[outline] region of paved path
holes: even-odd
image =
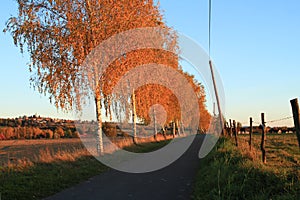
[[[75,186],[46,199],[49,200],[113,200],[117,199],[126,200],[128,199],[133,200],[164,200],[169,199],[173,200],[178,199],[189,199],[193,190],[193,180],[200,166],[200,161],[198,157],[198,153],[203,140],[204,136],[198,135],[191,146],[183,156],[171,165],[158,171],[144,174],[132,174],[120,172],[115,170],[111,170],[100,175],[96,176],[85,182]]]

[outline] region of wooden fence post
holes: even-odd
[[[233,120],[233,131],[235,138],[236,145],[238,148],[238,144],[237,133],[237,129],[236,122],[237,121]]]
[[[232,130],[232,120],[231,119],[229,120],[230,124],[230,136],[232,139],[232,133],[233,135]]]
[[[300,147],[300,115],[299,106],[298,99],[294,99],[290,101],[291,103],[292,108],[293,112],[294,123],[295,125],[296,133],[298,141],[299,149]]]
[[[228,124],[225,120],[224,122],[224,128],[223,126],[224,134],[227,138],[228,136],[228,125],[227,127]]]
[[[266,134],[266,129],[265,124],[266,126],[265,119],[265,115],[263,112],[261,115],[262,125],[261,123],[262,133],[261,147],[262,155],[262,160],[265,165],[266,163],[266,152],[265,148]]]
[[[250,134],[249,142],[250,152],[252,149],[252,141],[253,127],[253,120],[251,116],[250,119],[250,129],[249,136]]]

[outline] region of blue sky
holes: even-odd
[[[212,0],[213,11],[212,16],[212,40],[211,55],[222,78],[226,97],[226,117],[247,123],[249,116],[253,117],[255,121],[259,122],[260,112],[265,112],[267,121],[292,116],[289,100],[300,96],[300,16],[300,2],[296,0],[278,0],[270,1],[248,0],[230,0],[222,1]],[[21,55],[18,48],[14,47],[11,35],[0,32],[0,58],[1,62],[0,71],[0,117],[13,117],[38,113],[44,116],[71,118],[71,114],[67,115],[57,111],[55,107],[49,103],[48,98],[41,95],[30,87],[29,80],[30,74],[26,66],[28,60],[26,55]],[[208,19],[207,15],[208,5],[207,0],[188,0],[184,1],[174,0],[161,0],[160,3],[165,15],[165,19],[170,26],[194,39],[206,50],[208,45]],[[12,0],[2,0],[0,10],[0,29],[4,29],[5,21],[12,15],[16,15],[17,4]],[[268,125],[293,125],[292,119]]]

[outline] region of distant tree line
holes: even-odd
[[[24,127],[31,126],[40,128],[44,129],[48,127],[54,127],[61,126],[70,127],[74,127],[74,121],[70,120],[56,119],[49,118],[45,118],[38,116],[38,117],[34,115],[29,117],[25,116],[17,118],[7,119],[0,119],[0,126],[17,127]]]
[[[70,138],[78,138],[79,136],[79,132],[74,128],[66,128],[58,127],[46,129],[42,129],[38,127],[32,127],[34,126],[26,127],[13,127],[4,126],[0,127],[0,140],[22,139],[45,139],[43,138],[49,139]]]

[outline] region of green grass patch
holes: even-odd
[[[277,169],[262,165],[260,162],[254,162],[240,153],[239,149],[232,144],[229,140],[222,138],[212,152],[205,158],[201,162],[201,167],[196,178],[196,181],[194,190],[193,199],[216,199],[229,200],[236,199],[240,200],[245,199],[255,199],[259,200],[272,199],[272,200],[279,199],[299,199],[300,195],[300,178],[297,172],[293,173],[292,171],[284,171],[287,172],[278,174],[273,172]]]
[[[2,200],[15,200],[40,199],[49,196],[78,183],[87,179],[108,169],[108,168],[99,162],[92,156],[85,156],[79,158],[74,161],[63,161],[48,163],[37,163],[30,167],[26,168],[22,170],[8,169],[2,169],[0,176],[0,191],[2,195]]]
[[[166,140],[162,141],[156,142],[145,143],[134,145],[127,147],[122,148],[124,149],[124,150],[136,153],[146,153],[155,151],[165,146],[170,143],[171,140]]]

